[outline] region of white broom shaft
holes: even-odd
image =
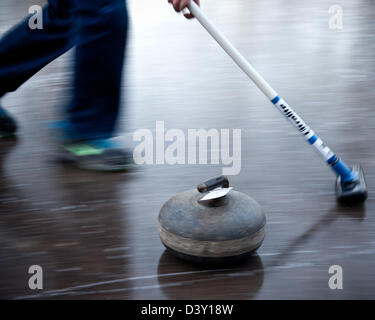
[[[200,23],[212,36],[219,44],[232,58],[236,63],[249,77],[256,85],[267,97],[270,100],[274,99],[277,95],[275,91],[264,79],[250,64],[234,46],[230,42],[216,27],[206,15],[202,11],[197,4],[193,1],[190,2],[189,9],[190,11],[196,18]]]
[[[330,165],[331,165],[334,172],[341,177],[342,181],[352,181],[353,177],[351,170],[345,163],[341,161],[319,137],[315,135],[314,131],[294,112],[284,100],[280,98],[274,90],[229,41],[216,27],[202,11],[196,3],[192,0],[191,1],[189,7],[190,12],[193,14],[200,23],[212,36],[227,53],[248,76],[256,85],[290,122],[303,134],[306,139],[315,149],[322,158]]]

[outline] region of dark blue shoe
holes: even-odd
[[[14,136],[17,130],[17,126],[16,122],[12,116],[7,113],[5,109],[3,109],[0,104],[0,138],[11,137],[9,136]]]

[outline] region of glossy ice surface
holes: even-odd
[[[147,165],[132,173],[116,175],[85,172],[50,161],[56,146],[47,124],[58,117],[69,96],[72,55],[68,53],[45,68],[17,91],[5,97],[2,104],[18,118],[21,128],[18,141],[0,142],[0,298],[109,299],[340,299],[375,298],[375,146],[374,142],[375,130],[375,2],[342,0],[343,30],[329,29],[331,1],[269,0],[202,1],[204,10],[252,64],[324,140],[348,163],[361,163],[366,173],[369,197],[364,206],[351,208],[337,206],[334,193],[334,176],[309,146],[215,43],[196,21],[187,21],[172,11],[166,1],[132,0],[129,4],[132,20],[124,89],[124,111],[121,119],[123,132],[131,133],[140,128],[155,130],[155,120],[164,121],[166,129],[177,128],[186,132],[190,128],[242,129],[241,173],[230,178],[231,187],[254,197],[262,206],[267,216],[266,238],[257,255],[245,264],[222,270],[211,270],[183,263],[165,252],[157,234],[157,216],[161,207],[172,195],[192,188],[208,178],[221,174],[221,165]],[[0,5],[0,33],[4,32],[25,15],[31,5],[42,2],[35,0],[1,0]],[[28,288],[28,267],[39,264],[44,270],[44,290],[34,292]],[[330,265],[340,265],[343,269],[343,290],[331,290],[328,285]]]

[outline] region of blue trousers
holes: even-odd
[[[67,118],[65,129],[69,139],[76,140],[99,138],[110,138],[114,132],[119,112],[121,79],[127,34],[128,18],[125,0],[49,0],[47,5],[43,8],[43,29],[30,29],[29,24],[30,16],[6,33],[0,40],[0,98],[7,93],[14,91],[27,80],[49,63],[73,47],[76,47],[75,54],[75,69],[72,100],[66,108]]]

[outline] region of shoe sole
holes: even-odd
[[[135,168],[133,164],[129,164],[115,167],[111,166],[102,165],[94,164],[89,164],[83,163],[79,161],[80,162],[74,162],[71,164],[81,169],[94,172],[106,172],[111,173],[122,172],[126,172],[131,170]]]
[[[125,165],[112,166],[104,164],[93,163],[93,162],[82,159],[79,157],[69,154],[64,154],[57,156],[56,161],[63,164],[68,164],[81,169],[94,172],[110,172],[108,173],[123,172],[129,171],[135,169],[135,163],[123,164]]]

